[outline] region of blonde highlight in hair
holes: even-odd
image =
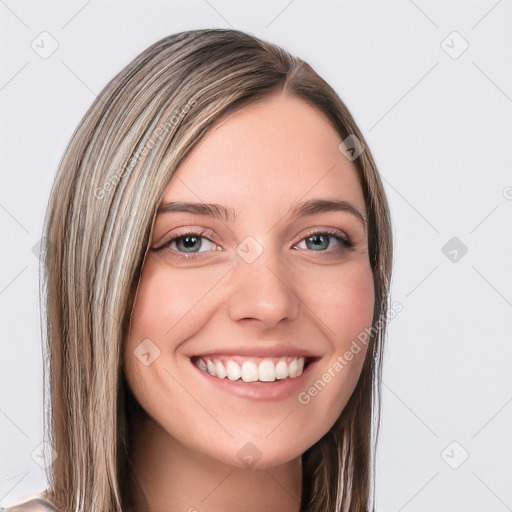
[[[130,316],[157,209],[164,190],[179,165],[207,132],[228,114],[276,93],[300,97],[324,113],[343,139],[352,134],[364,143],[364,139],[340,97],[308,64],[276,46],[238,30],[206,29],[178,33],[160,40],[140,54],[105,86],[77,127],[62,158],[51,193],[44,226],[46,240],[41,291],[45,307],[45,353],[47,357],[45,400],[50,399],[44,433],[58,455],[48,470],[49,489],[46,495],[63,512],[107,512],[131,510],[130,445],[129,415],[134,401],[125,383],[122,365],[122,348],[128,332]],[[372,419],[379,418],[381,357],[386,327],[385,319],[372,333],[360,379],[345,409],[327,434],[303,454],[303,482],[301,512],[356,512],[369,510],[372,472]],[[383,187],[368,147],[354,162],[364,195],[368,219],[368,241],[375,288],[375,308],[373,322],[386,317],[391,270],[392,246],[389,212]]]

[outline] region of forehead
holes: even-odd
[[[337,149],[342,139],[323,113],[303,100],[295,97],[275,95],[260,102],[252,104],[230,115],[215,126],[200,142],[179,166],[164,192],[162,203],[176,200],[214,202],[231,206],[237,210],[265,207],[304,200],[313,197],[335,198],[348,200],[360,210],[364,210],[364,201],[355,166]]]

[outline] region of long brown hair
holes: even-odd
[[[380,418],[380,385],[381,357],[386,327],[392,260],[392,238],[388,205],[373,158],[353,118],[336,92],[305,62],[274,45],[238,30],[207,29],[186,31],[165,37],[146,49],[114,77],[99,94],[74,133],[62,158],[51,195],[43,229],[46,240],[41,291],[46,308],[44,353],[47,357],[45,403],[49,399],[44,433],[57,455],[48,471],[49,488],[46,495],[64,512],[128,511],[129,425],[126,402],[131,399],[122,372],[122,349],[128,330],[131,311],[157,208],[165,188],[181,161],[223,116],[278,91],[298,97],[324,112],[343,140],[353,135],[366,147],[354,162],[364,196],[368,222],[368,243],[375,290],[375,306],[372,329],[363,369],[353,395],[330,431],[303,454],[302,512],[370,511],[375,446]]]

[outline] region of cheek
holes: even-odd
[[[336,352],[344,352],[354,338],[360,333],[371,326],[375,304],[373,275],[370,266],[361,262],[355,262],[340,268],[338,272],[329,274],[329,278],[315,280],[319,285],[314,287],[314,291],[310,295],[309,301],[311,308],[318,316],[326,337]]]
[[[225,272],[219,271],[194,271],[190,273],[185,269],[179,269],[163,265],[158,259],[148,255],[144,263],[131,315],[130,327],[123,351],[123,364],[127,381],[139,402],[148,406],[153,400],[154,395],[147,393],[147,389],[169,388],[169,376],[165,370],[173,364],[174,354],[179,345],[200,329],[208,317],[206,313],[211,301],[209,293]],[[149,353],[149,357],[144,358],[143,354]]]
[[[316,374],[298,396],[298,402],[302,405],[305,418],[315,418],[316,426],[313,432],[312,442],[314,442],[332,426],[348,402],[357,384],[362,368],[367,350],[367,337],[366,332],[371,328],[375,303],[373,275],[370,266],[359,263],[345,266],[339,273],[331,275],[331,279],[322,281],[323,284],[312,297],[314,311],[318,314],[320,321],[316,324],[322,327],[325,337],[329,342],[329,352],[323,360]]]
[[[179,340],[186,337],[191,325],[196,324],[200,313],[206,305],[205,297],[218,279],[217,272],[200,272],[200,276],[194,275],[183,269],[175,269],[163,266],[154,258],[149,257],[146,261],[143,268],[131,318],[130,340],[137,339],[153,338],[157,344],[165,340],[166,348],[175,348],[168,344],[174,340]]]
[[[190,287],[182,286],[179,280],[158,268],[153,259],[148,257],[144,263],[132,311],[128,336],[125,343],[123,356],[126,375],[133,391],[143,393],[144,383],[148,385],[153,379],[158,379],[159,369],[174,347],[169,344],[169,334],[181,327],[179,319],[185,317],[191,301],[191,294]],[[145,361],[141,357],[141,353],[149,353],[149,358]],[[143,364],[148,362],[148,367]]]

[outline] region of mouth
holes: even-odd
[[[193,364],[197,366],[201,371],[219,379],[249,383],[254,382],[268,383],[293,379],[301,376],[307,367],[312,363],[320,359],[320,357],[315,357],[295,356],[291,355],[275,357],[251,357],[236,355],[224,355],[207,354],[209,355],[194,356],[190,358]]]

